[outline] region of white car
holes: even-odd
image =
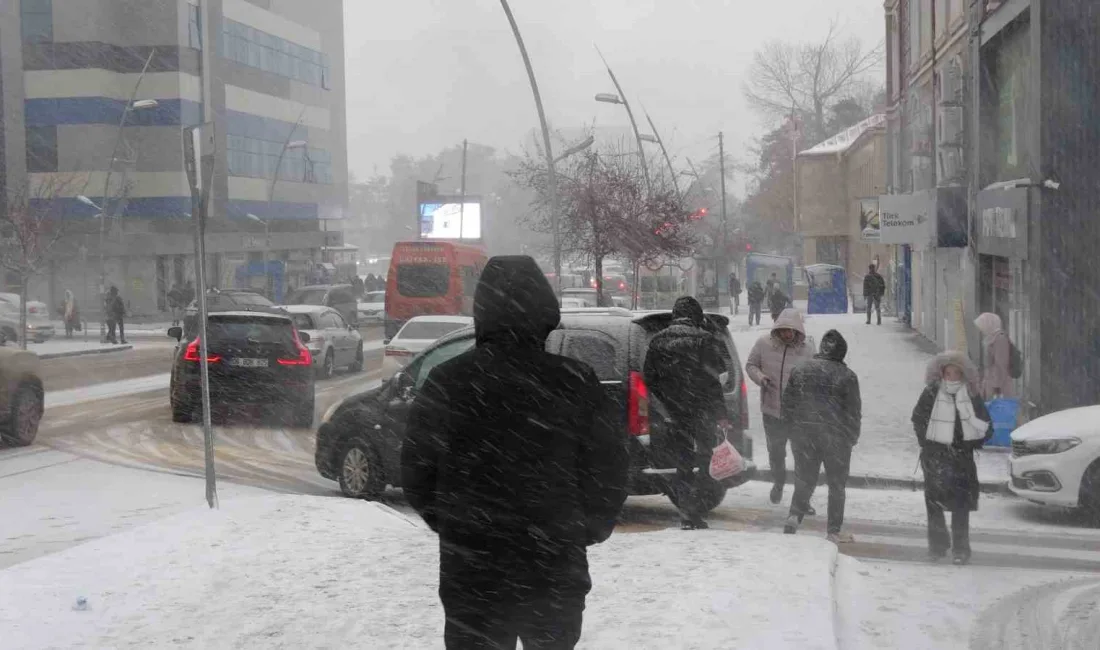
[[[364,361],[362,338],[358,330],[348,324],[340,313],[332,308],[314,305],[290,305],[281,307],[290,314],[296,329],[309,335],[309,339],[306,345],[312,356],[314,369],[319,377],[326,378],[332,377],[338,367],[346,367],[352,372],[358,372],[363,369]]]
[[[27,340],[39,343],[45,342],[55,336],[55,328],[49,318],[49,308],[45,303],[38,301],[28,301],[26,318]],[[18,341],[19,313],[21,300],[19,294],[9,293],[0,293],[0,342]]]
[[[1100,405],[1058,411],[1036,419],[1021,426],[1011,434],[1012,454],[1010,461],[1011,489],[1017,495],[1037,503],[1086,509],[1094,520],[1100,520]]]
[[[385,316],[385,291],[371,291],[365,293],[361,300],[357,304],[357,309],[360,323],[378,323],[383,321]]]
[[[417,316],[406,322],[393,339],[385,341],[385,348],[382,371],[382,378],[390,378],[408,364],[414,356],[446,334],[473,325],[472,317],[453,315],[433,315],[431,316]]]

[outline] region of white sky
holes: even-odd
[[[846,32],[874,45],[885,37],[882,0],[510,0],[529,52],[552,127],[566,128],[589,124],[620,127],[629,123],[623,107],[594,102],[596,92],[615,92],[593,45],[599,44],[643,123],[642,105],[648,109],[675,159],[701,160],[717,149],[717,131],[726,131],[728,152],[738,161],[749,161],[745,146],[765,128],[743,99],[742,84],[754,51],[769,40],[803,41],[820,39],[835,17]],[[464,140],[515,151],[539,123],[522,61],[499,0],[345,0],[349,159],[352,172],[361,178],[375,171],[386,172],[394,154],[427,155]]]

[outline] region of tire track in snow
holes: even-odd
[[[1086,649],[1093,650],[1098,646],[1096,633],[1100,626],[1100,580],[1094,578],[1067,580],[1026,588],[993,604],[979,615],[972,632],[969,646],[971,650],[1069,650]],[[1056,603],[1068,601],[1068,606],[1060,610],[1056,608]]]

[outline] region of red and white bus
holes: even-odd
[[[408,319],[421,315],[473,315],[474,292],[481,273],[487,261],[487,255],[482,248],[466,244],[437,241],[412,241],[395,243],[387,279],[385,302],[385,339],[392,339]]]

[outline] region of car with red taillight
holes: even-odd
[[[407,321],[392,339],[385,339],[382,372],[382,377],[391,377],[408,364],[412,358],[440,338],[454,331],[473,325],[473,317],[457,315],[429,315],[414,317]]]
[[[312,355],[307,347],[308,335],[298,332],[289,314],[237,311],[210,313],[207,318],[207,361],[209,372],[211,408],[216,409],[251,405],[266,413],[273,407],[284,411],[291,425],[297,427],[311,427],[314,416],[314,375]],[[179,342],[171,372],[170,397],[173,422],[191,422],[201,415],[200,379],[201,343],[198,335],[185,340],[182,327],[171,327],[168,333]]]
[[[642,372],[650,338],[672,322],[670,312],[635,313],[619,308],[562,309],[561,325],[547,338],[546,350],[587,363],[596,373],[607,396],[620,414],[624,442],[631,453],[630,493],[636,496],[667,493],[666,487],[675,473],[675,458],[664,442],[667,425],[667,409],[649,393]],[[339,482],[344,495],[360,498],[376,498],[388,485],[400,488],[400,451],[404,438],[406,414],[432,368],[469,350],[474,344],[474,328],[468,327],[440,338],[410,360],[395,376],[376,388],[351,396],[333,406],[323,417],[317,436],[315,463],[321,475]],[[727,328],[727,317],[708,313],[708,325],[729,351],[729,372],[723,377],[728,409],[733,420],[728,438],[747,460],[747,469],[735,480],[722,485],[706,476],[702,482],[702,499],[708,510],[719,505],[728,488],[748,480],[754,472],[751,439],[744,434],[748,415],[740,361]]]

